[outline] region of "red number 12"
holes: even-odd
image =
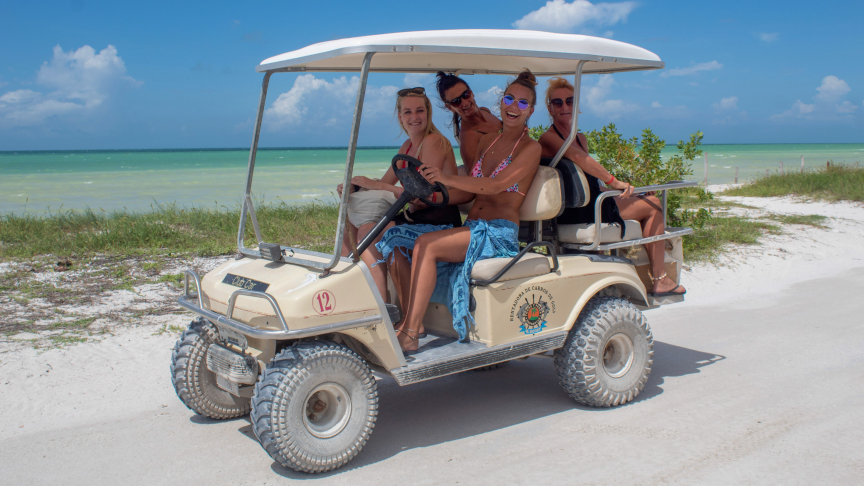
[[[319,304],[320,309],[322,313],[328,311],[332,310],[332,306],[330,304],[330,295],[328,292],[324,292],[318,295],[317,297]],[[322,294],[325,300],[322,302]]]

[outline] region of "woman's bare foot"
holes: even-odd
[[[405,322],[405,318],[402,319],[402,320],[398,322],[393,324],[395,330],[396,329],[397,330],[401,328]],[[425,327],[421,322],[421,325],[418,331],[421,337],[425,337],[426,331],[425,332]]]
[[[411,329],[403,322],[396,331],[398,341],[403,352],[417,351],[419,345],[419,333]]]
[[[683,294],[687,291],[683,286],[676,284],[673,280],[666,276],[654,281],[653,293],[656,294],[660,293],[661,294],[665,293],[676,294]]]

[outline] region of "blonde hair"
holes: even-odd
[[[427,125],[424,134],[424,138],[432,133],[440,135],[440,144],[443,150],[453,150],[451,144],[447,138],[441,134],[441,133],[434,124],[432,120],[432,105],[430,99],[424,94],[410,92],[401,97],[397,95],[397,99],[395,113],[399,121],[400,130],[407,135],[408,134],[400,118],[403,99],[409,97],[422,98],[427,112]]]

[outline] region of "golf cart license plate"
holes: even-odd
[[[227,274],[224,278],[222,282],[223,283],[248,290],[263,292],[265,292],[270,284],[231,274]]]
[[[244,349],[248,346],[247,341],[245,336],[239,333],[221,326],[217,326],[219,333],[221,339],[223,343],[228,343],[233,344],[243,349]]]

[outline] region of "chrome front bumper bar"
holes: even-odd
[[[290,330],[278,305],[274,298],[267,293],[243,289],[239,289],[232,293],[229,299],[227,316],[219,314],[203,307],[200,286],[200,277],[193,271],[187,268],[185,275],[184,295],[179,298],[178,302],[180,306],[203,317],[217,326],[223,326],[246,336],[259,339],[274,339],[278,340],[303,338],[361,327],[367,327],[374,326],[383,322],[382,315],[374,315],[331,324],[302,329]],[[232,318],[237,297],[242,295],[267,300],[271,305],[283,329],[279,330],[261,329],[253,327]],[[189,277],[194,279],[196,286],[197,293],[189,294]]]

